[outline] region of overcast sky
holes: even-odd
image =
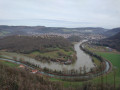
[[[120,0],[0,0],[0,25],[36,25],[60,27],[100,27],[109,28],[120,27]]]

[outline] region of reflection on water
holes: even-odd
[[[92,68],[94,67],[94,63],[92,61],[90,56],[86,54],[81,50],[79,46],[80,46],[80,44],[84,41],[77,43],[74,45],[74,49],[75,49],[77,55],[77,59],[75,63],[74,64],[66,65],[62,64],[64,65],[56,63],[53,62],[51,63],[43,63],[32,58],[30,58],[21,54],[13,53],[9,53],[5,52],[2,54],[7,54],[7,58],[8,57],[12,59],[14,56],[17,57],[18,61],[20,58],[24,58],[24,60],[39,66],[43,68],[46,67],[53,70],[59,70],[57,71],[68,70],[72,70],[72,69],[76,70],[80,70],[80,67],[86,67],[86,72],[87,72]]]

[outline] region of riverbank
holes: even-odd
[[[41,68],[49,68],[51,70],[62,71],[71,70],[75,70],[80,71],[81,68],[83,71],[84,67],[83,69],[84,66],[86,70],[86,72],[89,72],[92,67],[93,69],[94,65],[90,56],[84,53],[79,47],[79,45],[83,42],[78,42],[80,43],[76,43],[74,46],[76,53],[77,59],[74,64],[66,65],[62,64],[64,65],[62,65],[58,63],[50,62],[52,63],[39,62],[41,61],[36,60],[33,58],[31,58],[23,54],[14,53],[8,52],[1,52],[1,54],[5,57],[9,58],[10,59],[14,59],[18,61],[22,60],[23,61],[28,62],[37,66]]]
[[[49,77],[54,77],[66,80],[70,80],[71,78],[72,82],[74,80],[80,81],[78,80],[87,80],[95,77],[101,75],[101,73],[94,75],[90,75],[90,73],[88,73],[85,71],[84,70],[85,74],[80,75],[82,74],[78,74],[78,72],[73,70],[67,71],[68,70],[62,71],[65,73],[63,75],[58,74],[54,74],[58,71],[54,71],[54,73],[52,73],[52,71],[45,69],[43,69],[43,68],[36,65],[30,63],[30,62],[28,64],[28,61],[23,61],[21,62],[19,57],[19,59],[17,58],[16,58],[16,61],[11,60],[9,59],[5,59],[11,61],[18,63],[21,63],[22,64],[23,62],[25,66],[26,64],[29,68],[29,65],[31,67],[32,65],[32,68],[39,68],[40,71],[39,72],[44,75],[51,76]],[[80,50],[79,45],[83,43],[81,41],[79,44],[78,42],[75,46],[75,50]],[[78,62],[77,61],[78,66],[80,62],[81,63],[80,59],[81,61],[81,57],[77,60]],[[83,55],[84,54],[82,50],[80,53],[80,55]],[[19,54],[13,54],[17,56]],[[68,73],[68,72],[72,74],[65,74],[67,73]],[[77,52],[77,57],[79,55]],[[102,73],[105,73],[108,69],[104,72]],[[46,70],[44,73],[43,70]],[[84,66],[83,71],[85,68]],[[81,68],[78,69],[81,70]],[[106,63],[108,66],[107,62]],[[69,66],[71,65],[66,65]],[[86,53],[85,55],[87,55]],[[29,60],[30,61],[30,57]],[[25,58],[24,60],[26,60]],[[33,58],[32,60],[34,60]],[[90,60],[89,58],[88,60]],[[92,60],[91,61],[92,63]]]

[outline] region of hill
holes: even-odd
[[[17,35],[33,35],[38,34],[53,33],[63,33],[61,34],[65,33],[63,34],[79,33],[102,33],[106,31],[107,29],[102,28],[98,27],[90,27],[76,28],[71,28],[57,27],[52,27],[38,26],[14,26],[0,25],[0,36],[4,36]]]
[[[118,33],[115,35],[108,38],[108,39],[115,40],[115,39],[120,40],[120,30],[119,33]]]
[[[109,30],[104,33],[104,35],[109,36],[109,37],[114,35],[118,33],[119,31],[120,33],[120,28],[114,28],[110,30]]]
[[[117,34],[106,39],[100,41],[100,45],[103,45],[108,46],[117,50],[120,51],[120,32],[118,33]]]
[[[0,41],[1,42],[0,45],[0,49],[6,49],[8,51],[23,53],[30,53],[34,51],[45,52],[50,51],[50,48],[61,48],[66,50],[70,48],[71,47],[71,43],[66,39],[62,38],[64,37],[54,36],[9,36],[7,37],[1,38]]]

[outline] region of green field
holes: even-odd
[[[31,54],[34,55],[39,55],[46,56],[54,58],[59,57],[58,52],[59,52],[65,55],[71,55],[75,52],[71,51],[69,51],[67,52],[62,49],[58,49],[60,50],[54,51],[49,52],[41,53],[37,51],[32,52]]]
[[[108,60],[116,67],[120,69],[120,54],[113,53],[103,52],[96,52],[98,55],[103,57]]]
[[[107,47],[101,46],[93,46],[93,47],[86,45],[86,48],[91,51],[106,59],[110,61],[111,62],[113,66],[113,70],[115,70],[116,74],[115,72],[116,80],[117,87],[119,84],[120,86],[120,55],[118,51],[117,53],[113,51],[109,52],[106,48]],[[108,74],[107,75],[108,80],[106,81],[109,82],[111,84],[115,83],[114,82],[114,77],[113,79],[114,73],[113,71],[111,72]],[[101,81],[100,80],[99,78],[96,78],[92,81],[97,82]],[[103,77],[106,78],[106,75]],[[104,81],[105,83],[105,78]]]
[[[67,57],[72,55],[76,53],[75,52],[71,50],[67,51],[63,50],[65,49],[56,48],[55,50],[48,52],[40,53],[42,52],[36,51],[35,51],[27,55],[34,58],[35,56],[40,55],[42,57],[48,57],[56,59],[59,58],[64,57],[65,60],[69,59]],[[61,53],[61,57],[60,55]]]
[[[112,53],[108,52],[110,53],[106,52],[96,52],[97,54],[108,60],[112,63],[113,66],[113,70],[115,70],[116,80],[116,84],[119,85],[120,85],[120,54],[114,53]],[[111,72],[109,75],[108,73],[109,83],[113,83],[114,80],[113,77],[114,72]]]
[[[18,67],[19,65],[11,62],[0,60],[0,63],[2,63],[8,66],[13,67]]]

